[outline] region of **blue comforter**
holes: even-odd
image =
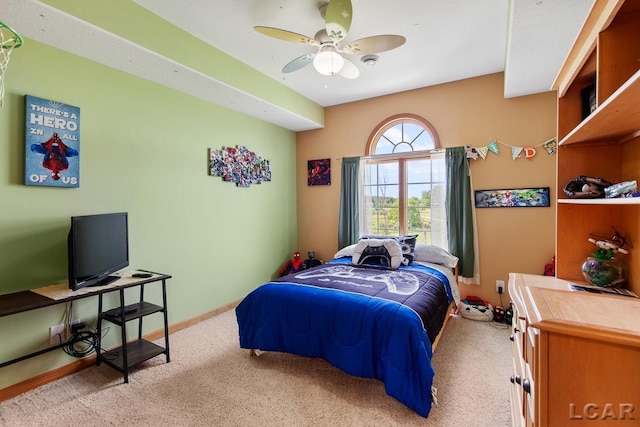
[[[448,281],[442,273],[422,265],[403,266],[396,270],[384,270],[351,266],[350,258],[344,258],[264,284],[249,294],[236,309],[241,348],[277,351],[324,359],[334,366],[352,375],[377,379],[383,382],[387,393],[425,417],[429,414],[432,402],[432,385],[434,373],[431,363],[432,349],[431,343],[444,323],[447,308],[452,298]]]

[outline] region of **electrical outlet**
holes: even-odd
[[[496,292],[500,293],[500,294],[504,292],[505,288],[505,282],[502,280],[496,280]]]
[[[58,324],[50,327],[50,344],[55,345],[63,343],[69,340],[72,336],[72,332],[69,325],[65,324]],[[80,318],[75,320],[71,321],[71,325],[77,324],[81,322]]]
[[[66,324],[60,324],[56,325],[50,327],[50,344],[55,345],[60,344],[66,341]]]
[[[70,325],[73,325],[81,323],[81,320],[79,319],[74,319],[76,320],[72,320],[69,326],[69,327],[66,328],[66,340],[70,340],[72,337],[72,331]]]

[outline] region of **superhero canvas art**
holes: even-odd
[[[25,135],[25,184],[37,186],[79,187],[80,108],[32,96],[26,94]]]

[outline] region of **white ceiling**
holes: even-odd
[[[281,28],[312,37],[325,24],[318,11],[319,0],[132,0],[137,4],[287,86],[321,106],[329,106],[504,71],[505,75],[504,97],[514,97],[548,91],[594,1],[584,0],[353,0],[353,23],[344,44],[364,37],[383,34],[398,34],[406,37],[406,43],[399,48],[379,54],[380,60],[370,68],[359,61],[360,56],[351,56],[360,70],[360,77],[354,80],[319,75],[311,65],[290,74],[282,74],[281,68],[299,55],[315,52],[316,48],[271,38],[253,31],[253,26],[260,25]],[[0,19],[10,25],[24,36],[256,117],[296,131],[317,128],[319,124],[230,86],[36,0],[0,0]],[[144,61],[130,61],[144,56]]]

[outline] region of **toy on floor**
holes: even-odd
[[[508,324],[506,325],[511,325],[513,320],[513,308],[511,305],[505,310],[504,315],[504,323]]]
[[[309,251],[308,254],[308,259],[304,261],[304,265],[306,269],[311,268],[318,266],[322,264],[322,261],[315,258],[315,252],[313,251]]]
[[[281,269],[279,273],[280,277],[306,269],[306,267],[300,256],[300,252],[295,251],[292,259],[288,260],[285,264]]]
[[[458,310],[461,317],[473,320],[486,321],[491,321],[493,318],[493,308],[489,302],[476,296],[469,296],[462,300]]]
[[[545,265],[544,270],[544,275],[547,276],[555,276],[555,255],[554,255],[551,260],[551,263]]]

